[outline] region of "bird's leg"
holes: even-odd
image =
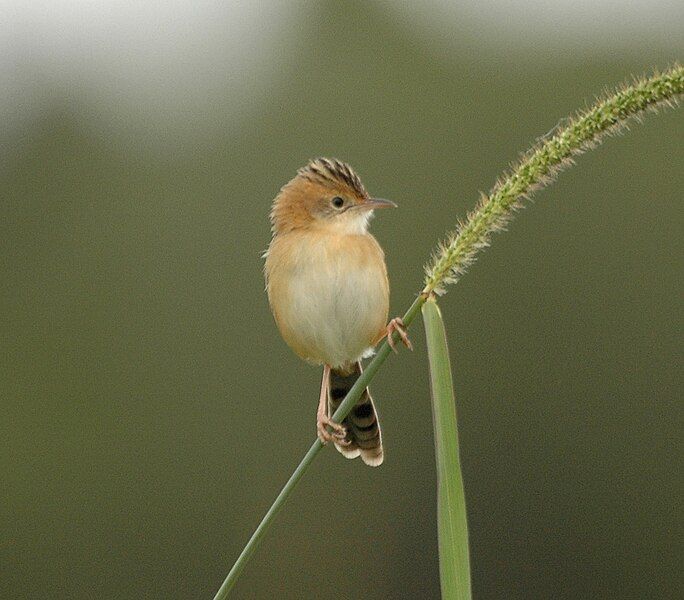
[[[413,350],[412,344],[406,331],[403,321],[400,317],[396,317],[391,319],[386,328],[386,333],[387,341],[392,350],[396,353],[397,351],[393,336],[393,332],[397,332],[403,345],[407,347],[409,350]]]
[[[345,427],[339,423],[333,422],[328,414],[328,392],[330,384],[330,366],[325,364],[324,368],[317,414],[317,434],[319,439],[325,446],[330,440],[340,445],[349,445],[345,439],[347,434]],[[333,428],[332,432],[328,431],[327,426]]]

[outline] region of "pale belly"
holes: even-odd
[[[356,239],[311,239],[296,245],[286,244],[281,248],[272,247],[271,252],[282,250],[285,258],[269,254],[271,270],[269,274],[269,298],[279,327],[284,338],[297,354],[308,360],[333,366],[342,366],[369,354],[386,323],[388,310],[388,284],[382,251],[370,235],[348,237]]]

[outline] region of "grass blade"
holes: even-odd
[[[460,463],[456,411],[451,370],[445,330],[440,310],[433,296],[422,307],[429,361],[438,485],[438,536],[440,575],[442,600],[471,600],[471,588],[467,522],[464,490]]]

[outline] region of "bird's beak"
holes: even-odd
[[[359,206],[369,210],[384,208],[397,208],[397,204],[391,201],[386,199],[376,198],[372,198]]]

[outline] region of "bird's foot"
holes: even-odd
[[[388,324],[386,328],[386,335],[388,344],[395,353],[397,353],[396,344],[393,338],[393,332],[397,332],[401,341],[409,350],[413,350],[412,344],[408,336],[403,320],[399,317],[394,317]]]
[[[317,436],[324,445],[331,441],[339,445],[345,446],[351,443],[346,439],[347,433],[346,428],[342,425],[331,420],[331,418],[325,414],[321,413],[317,413]],[[332,428],[332,432],[327,429],[328,425]]]

